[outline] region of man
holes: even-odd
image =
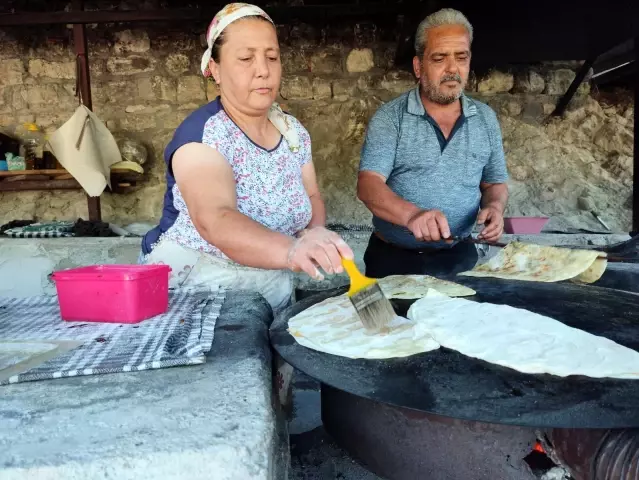
[[[419,81],[418,87],[381,107],[371,119],[362,151],[358,181],[358,197],[373,214],[374,233],[371,237],[364,259],[368,276],[379,278],[394,274],[423,274],[450,276],[473,267],[477,260],[477,250],[473,244],[456,240],[469,237],[476,222],[484,226],[478,238],[491,242],[498,240],[503,231],[503,215],[508,197],[507,174],[500,129],[495,113],[486,105],[462,94],[469,75],[473,29],[463,13],[450,9],[443,9],[427,17],[418,27],[415,41],[416,55],[413,61],[414,71]]]

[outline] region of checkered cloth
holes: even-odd
[[[70,237],[74,236],[73,231],[74,222],[64,221],[59,222],[39,223],[34,223],[27,226],[11,228],[7,230],[3,233],[7,236],[15,238],[53,238]]]
[[[215,325],[225,298],[225,291],[221,289],[214,291],[177,291],[170,294],[168,313],[134,324],[81,323],[61,321],[57,297],[34,297],[23,299],[0,299],[0,339],[9,342],[81,342],[80,346],[57,356],[28,370],[0,380],[0,385],[55,378],[146,370],[205,363],[205,354],[211,349]]]

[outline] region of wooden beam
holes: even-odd
[[[103,11],[91,11],[75,10],[67,12],[23,12],[8,14],[0,14],[0,26],[33,25],[70,24],[114,23],[125,22],[184,21],[201,21],[206,24],[227,2],[221,2],[202,8],[192,8],[157,10]],[[293,19],[302,20],[315,20],[319,18],[368,17],[373,16],[395,14],[399,11],[398,5],[393,2],[377,2],[366,5],[362,4],[346,4],[295,6],[286,7],[280,6],[267,7],[267,11],[276,22]]]
[[[88,52],[88,45],[86,35],[86,28],[85,24],[75,24],[73,27],[74,43],[77,65],[77,87],[83,104],[90,110],[92,110],[92,101],[90,81],[90,74]],[[87,200],[88,216],[90,221],[101,221],[101,212],[100,197],[91,197],[87,195]],[[84,0],[74,0],[73,6],[75,10],[82,11],[84,7]]]
[[[11,191],[25,191],[48,190],[78,190],[82,188],[75,179],[58,180],[55,179],[51,180],[31,180],[9,181],[0,181],[0,192]]]
[[[634,124],[633,177],[633,221],[632,232],[633,236],[639,234],[639,36],[637,36],[634,43],[635,55],[634,93]]]

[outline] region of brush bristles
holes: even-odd
[[[395,313],[389,300],[386,298],[378,284],[375,284],[360,291],[354,294],[350,298],[352,303],[359,315],[365,328],[369,330],[379,330],[387,326],[395,317]]]

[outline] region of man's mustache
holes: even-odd
[[[460,75],[458,74],[448,74],[444,76],[440,79],[440,84],[451,81],[455,81],[459,83],[462,83],[462,79]]]

